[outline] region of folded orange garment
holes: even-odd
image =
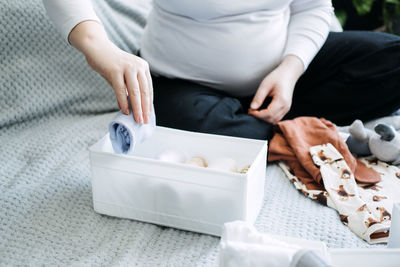
[[[380,174],[368,167],[352,155],[344,141],[340,137],[334,124],[326,119],[313,117],[299,117],[292,120],[286,120],[278,123],[275,127],[275,134],[270,142],[269,147],[268,161],[285,160],[289,165],[293,171],[294,175],[298,177],[306,186],[308,190],[319,189],[324,189],[321,183],[322,178],[319,169],[314,163],[308,150],[312,146],[330,143],[339,151],[354,174],[357,181],[361,183],[376,183],[380,181]]]

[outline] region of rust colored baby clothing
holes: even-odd
[[[331,122],[322,118],[310,117],[299,117],[292,120],[286,120],[277,124],[275,128],[275,136],[270,140],[269,148],[268,161],[273,161],[282,160],[286,161],[294,175],[298,177],[307,188],[311,190],[323,190],[324,188],[321,182],[321,174],[319,168],[314,163],[309,153],[310,147],[323,144],[331,143],[339,152],[343,156],[351,171],[355,174],[355,178],[358,182],[367,183],[375,183],[380,181],[380,174],[368,167],[363,163],[354,157],[349,150],[346,144],[340,137],[335,125]]]

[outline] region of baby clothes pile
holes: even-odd
[[[279,164],[284,171],[288,179],[294,184],[297,189],[307,196],[337,210],[343,223],[359,236],[370,243],[376,243],[387,242],[389,233],[393,203],[400,201],[400,169],[375,159],[358,159],[354,158],[332,123],[326,120],[309,117],[300,117],[293,120],[283,121],[277,125],[275,137],[271,140],[268,161],[280,160]]]

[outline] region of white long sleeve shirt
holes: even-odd
[[[141,42],[141,55],[149,64],[153,72],[172,78],[188,79],[238,96],[244,96],[254,94],[263,78],[278,65],[285,55],[294,55],[300,58],[306,69],[327,38],[333,12],[331,0],[255,0],[249,1],[233,0],[154,0],[153,4]],[[90,0],[43,0],[49,16],[66,39],[73,28],[79,23],[86,20],[100,20],[95,14]]]

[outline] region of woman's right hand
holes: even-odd
[[[148,123],[153,110],[153,90],[151,77],[148,63],[140,57],[128,53],[120,49],[109,40],[102,26],[98,23],[94,21],[84,21],[76,26],[71,32],[69,36],[69,40],[73,46],[85,54],[87,61],[91,68],[97,72],[106,79],[115,92],[119,107],[125,114],[130,114],[129,110],[128,97],[131,104],[135,121],[139,123]]]

